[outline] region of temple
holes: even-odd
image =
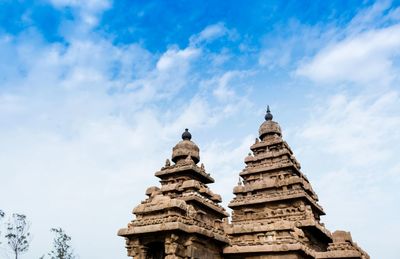
[[[223,207],[219,205],[221,201],[221,196],[212,192],[206,185],[215,181],[206,171],[203,164],[198,165],[200,159],[198,146],[191,139],[191,135],[186,128],[181,140],[173,149],[172,156],[172,163],[168,158],[163,168],[154,174],[160,179],[161,187],[149,187],[145,194],[149,197],[133,210],[137,219],[129,223],[128,227],[119,231],[118,235],[125,237],[129,256],[140,259],[152,259],[165,258],[169,259],[182,258],[196,258],[215,259],[222,258],[222,247],[229,245],[229,240],[224,231],[228,214]]]
[[[190,258],[207,259],[272,259],[329,258],[366,259],[370,258],[351,238],[350,232],[342,231],[329,232],[319,218],[326,213],[318,203],[318,198],[305,175],[300,170],[300,165],[289,146],[282,138],[282,132],[278,123],[274,121],[268,106],[265,120],[259,128],[259,136],[250,148],[251,152],[245,159],[245,167],[239,174],[240,180],[233,190],[235,196],[228,206],[232,211],[231,223],[228,219],[228,214],[220,204],[221,196],[211,191],[207,185],[215,181],[206,171],[203,164],[198,165],[200,158],[199,148],[191,139],[191,135],[187,129],[182,135],[182,140],[172,149],[172,161],[167,159],[165,166],[154,174],[160,179],[161,187],[151,187],[146,190],[147,199],[132,210],[136,217],[127,227],[119,230],[118,235],[125,237],[128,256],[138,259],[186,259]]]

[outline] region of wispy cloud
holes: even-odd
[[[229,29],[222,23],[217,23],[208,26],[202,30],[202,31],[195,35],[191,36],[189,40],[191,45],[195,46],[204,43],[208,43],[213,41],[219,38],[227,36],[231,39],[234,39],[237,35],[236,31],[234,30]]]
[[[397,77],[398,72],[398,68],[393,65],[399,54],[400,40],[400,25],[395,25],[390,27],[381,29],[363,32],[359,34],[349,36],[343,40],[328,47],[318,53],[312,61],[303,65],[297,70],[297,74],[306,76],[315,81],[324,83],[328,83],[348,81],[367,85],[381,83],[387,84]]]
[[[353,83],[366,86],[379,85],[379,87],[386,86],[393,83],[393,80],[398,79],[398,71],[397,62],[399,58],[400,32],[399,20],[396,18],[397,8],[391,8],[391,1],[378,1],[369,8],[362,9],[344,28],[339,28],[335,27],[331,28],[330,37],[326,37],[326,33],[321,31],[324,46],[317,51],[310,59],[305,59],[299,63],[295,75],[304,76],[318,83],[334,85],[340,83]]]
[[[99,15],[104,11],[111,7],[111,1],[107,0],[88,0],[84,1],[74,0],[48,0],[51,4],[57,8],[71,8],[75,9],[80,26],[84,25],[89,27],[89,28],[93,27],[97,25],[99,20]]]

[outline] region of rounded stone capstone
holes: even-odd
[[[262,139],[263,139],[264,136],[269,135],[277,134],[277,135],[281,136],[281,129],[278,123],[271,120],[267,120],[262,123],[259,129],[259,138]]]
[[[191,142],[191,135],[188,130],[189,129],[185,129],[185,131],[182,135],[183,140],[178,143],[175,147],[173,147],[172,157],[172,161],[175,163],[182,159],[186,159],[189,155],[193,161],[197,164],[200,161],[199,148],[192,140]]]

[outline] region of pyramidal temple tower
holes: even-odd
[[[320,221],[320,216],[325,215],[323,208],[318,203],[318,198],[305,175],[300,170],[300,166],[288,144],[282,138],[282,132],[278,123],[273,121],[273,117],[268,106],[265,118],[259,129],[259,136],[250,148],[252,152],[245,159],[245,167],[240,174],[240,181],[233,191],[235,196],[228,206],[232,209],[232,222],[224,229],[230,238],[230,245],[224,249],[224,254],[232,258],[329,258],[369,258],[351,239],[350,233],[342,231],[335,232],[331,234]]]
[[[146,192],[147,198],[132,211],[136,215],[136,219],[129,223],[128,227],[119,231],[118,235],[125,237],[128,256],[140,259],[154,259],[165,258],[169,259],[186,258],[196,258],[215,259],[222,258],[222,248],[230,243],[224,232],[223,223],[228,216],[224,208],[219,205],[221,201],[220,195],[213,193],[206,185],[215,181],[206,171],[203,164],[197,166],[200,159],[198,146],[191,139],[191,135],[187,128],[182,135],[182,140],[173,148],[172,157],[172,163],[167,159],[164,167],[154,175],[160,178],[161,188],[149,187]]]
[[[318,203],[318,198],[305,175],[300,170],[300,165],[289,146],[282,138],[282,132],[278,123],[274,121],[268,106],[265,120],[259,128],[259,136],[250,148],[251,152],[245,159],[245,167],[240,173],[239,181],[233,190],[235,196],[228,206],[232,209],[231,223],[227,221],[228,215],[220,205],[221,197],[210,190],[207,185],[215,181],[205,170],[203,164],[198,166],[200,159],[198,146],[191,139],[191,135],[186,128],[181,140],[172,150],[172,164],[168,159],[162,169],[154,174],[160,178],[161,187],[149,187],[146,192],[147,198],[132,211],[137,217],[126,228],[119,230],[118,235],[125,237],[128,256],[139,259],[187,259],[191,258],[204,259],[312,259],[344,258],[349,259],[369,259],[368,255],[352,240],[350,232],[342,231],[329,232],[320,220],[321,216],[326,214]]]

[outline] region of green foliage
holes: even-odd
[[[71,237],[66,234],[63,229],[59,228],[52,228],[51,231],[55,233],[55,237],[53,241],[53,250],[49,253],[50,259],[73,259],[76,257],[75,256],[72,249],[70,245]]]
[[[17,259],[19,254],[25,252],[29,249],[30,238],[30,234],[29,230],[30,224],[26,221],[26,216],[21,214],[13,214],[12,217],[7,224],[6,233],[5,237],[7,240],[7,242],[14,254],[16,259]]]

